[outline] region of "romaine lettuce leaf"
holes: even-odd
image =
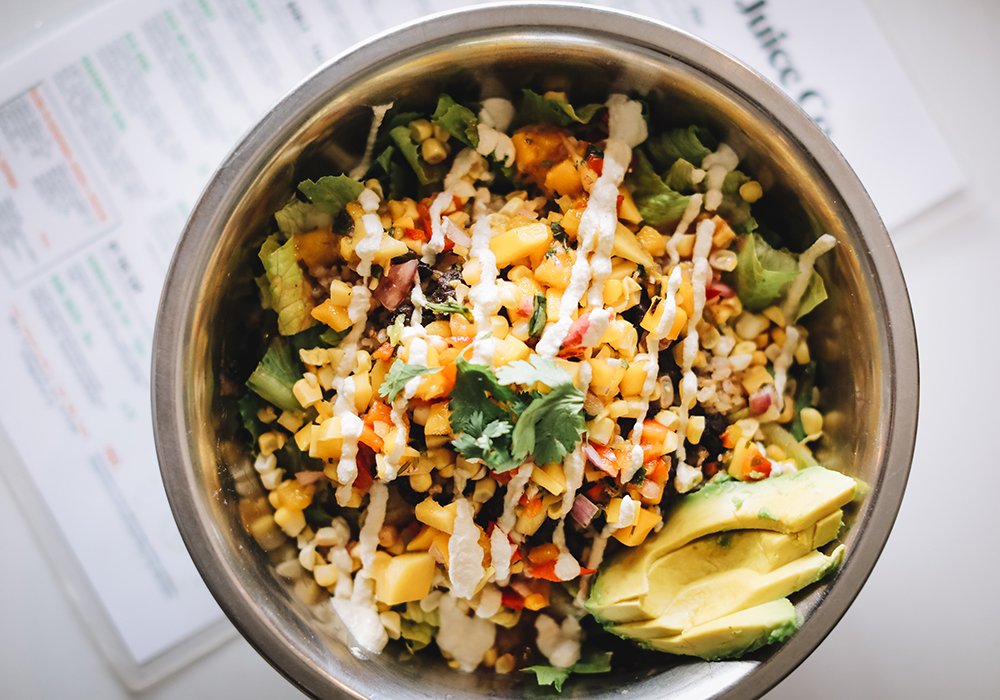
[[[556,691],[561,693],[563,685],[571,673],[584,674],[594,674],[610,672],[612,652],[603,652],[591,655],[586,660],[582,660],[571,666],[563,668],[546,665],[539,665],[523,668],[524,672],[535,673],[538,685],[554,685]]]
[[[332,216],[336,216],[345,208],[347,204],[357,199],[364,189],[364,185],[345,175],[321,177],[318,181],[306,180],[300,183],[298,189],[318,208]]]
[[[443,129],[467,146],[478,147],[479,139],[477,127],[478,119],[473,111],[457,103],[448,94],[441,94],[435,111],[431,119],[433,124]]]
[[[444,173],[442,169],[430,165],[420,157],[419,146],[413,142],[408,126],[402,125],[392,129],[390,135],[417,176],[420,185],[426,185],[443,179]]]
[[[667,185],[655,171],[649,160],[642,151],[636,150],[636,165],[626,178],[626,185],[632,193],[636,205],[646,224],[655,227],[673,223],[680,219],[687,207],[690,197],[681,194]]]
[[[738,296],[744,307],[751,312],[758,312],[779,302],[784,296],[793,279],[798,276],[798,256],[784,249],[774,249],[759,235],[752,233],[745,237],[741,244],[736,272]],[[795,322],[813,309],[827,297],[824,283],[820,275],[814,271],[799,304],[798,315],[789,322]]]
[[[789,252],[772,248],[757,234],[749,234],[741,243],[736,272],[738,296],[744,307],[751,312],[758,312],[772,305],[780,299],[793,279],[799,274],[797,258]]]
[[[665,169],[670,168],[676,160],[683,159],[699,168],[704,158],[712,152],[715,140],[707,129],[693,125],[689,127],[669,130],[650,138],[647,142],[650,155],[658,168]]]
[[[289,346],[285,339],[279,336],[272,339],[270,346],[258,365],[246,382],[247,387],[259,396],[282,410],[295,411],[302,411],[303,407],[294,395],[292,388],[302,375],[292,358]],[[250,410],[253,404],[248,400],[245,404],[241,401],[241,410]]]
[[[259,255],[269,282],[272,307],[278,314],[278,327],[280,335],[291,335],[312,327],[315,322],[310,313],[314,305],[312,299],[310,285],[306,280],[299,265],[293,239],[281,245],[278,240],[278,234],[274,234],[265,241]]]
[[[566,126],[575,123],[587,124],[604,105],[597,103],[589,104],[576,111],[567,101],[547,98],[528,89],[524,89],[522,101],[516,121],[519,124],[545,123]]]
[[[333,221],[331,214],[310,203],[301,201],[293,197],[282,209],[275,213],[275,219],[279,229],[286,239],[294,235],[305,233],[319,229],[331,229]]]

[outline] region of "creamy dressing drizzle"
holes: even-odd
[[[484,216],[475,223],[472,232],[472,241],[469,258],[478,260],[481,268],[480,278],[470,289],[469,298],[472,303],[472,312],[476,323],[477,335],[473,343],[471,363],[493,366],[495,343],[490,335],[491,327],[491,317],[499,309],[500,302],[498,297],[496,280],[499,272],[497,267],[496,258],[490,247],[490,242],[494,234],[489,216]],[[481,196],[477,193],[477,203]]]
[[[497,521],[497,527],[506,533],[510,532],[516,521],[515,509],[531,476],[534,466],[529,460],[520,466],[508,484],[504,502],[504,509],[502,515]]]
[[[440,618],[440,628],[435,640],[441,650],[453,658],[461,670],[471,672],[478,666],[486,652],[493,646],[496,635],[495,625],[491,621],[476,617],[469,617],[457,599],[449,593],[442,597],[438,606]]]
[[[825,234],[818,239],[805,251],[800,255],[798,263],[799,275],[795,277],[789,289],[782,310],[787,323],[791,324],[796,321],[802,296],[805,292],[811,279],[816,261],[820,256],[834,248],[837,242],[831,234]]]
[[[349,598],[336,596],[332,600],[332,606],[356,641],[363,648],[372,653],[380,653],[387,643],[388,637],[377,610],[374,594],[374,580],[363,572],[359,572],[354,583],[353,591]],[[351,581],[347,575],[346,580]]]
[[[697,387],[697,379],[692,369],[699,347],[699,339],[696,327],[701,320],[706,300],[706,286],[711,273],[708,260],[712,244],[712,237],[715,231],[715,223],[709,218],[698,223],[693,254],[692,288],[693,292],[694,312],[688,321],[687,332],[683,345],[682,366],[682,378],[680,390],[679,424],[677,429],[678,435],[685,436],[689,415],[689,411],[696,399]],[[701,472],[684,463],[686,456],[683,439],[681,439],[675,452],[678,464],[675,488],[681,493],[685,493],[700,482]]]
[[[738,166],[739,158],[733,150],[725,143],[721,143],[715,152],[706,156],[703,160],[702,167],[706,172],[705,179],[707,190],[705,197],[705,209],[709,211],[715,211],[723,200],[722,187],[727,174]]]
[[[703,202],[703,196],[700,192],[692,195],[679,223],[667,243],[666,248],[671,261],[671,265],[676,266],[680,259],[677,250],[677,246],[689,227],[700,213]]]
[[[513,548],[507,536],[501,528],[497,526],[493,530],[490,536],[491,560],[494,571],[494,579],[499,585],[503,586],[508,583],[510,574],[510,560],[513,554]]]
[[[359,180],[366,173],[370,166],[370,162],[378,131],[388,110],[392,107],[393,103],[391,102],[385,104],[373,106],[373,119],[367,139],[364,153],[361,162],[353,169],[349,172],[349,177],[355,180]]]
[[[620,94],[611,96],[606,103],[609,111],[609,137],[605,145],[602,172],[593,186],[578,231],[577,256],[572,269],[569,283],[562,296],[557,322],[548,324],[536,347],[536,352],[543,357],[556,357],[573,321],[572,316],[586,294],[590,306],[599,307],[603,305],[603,286],[611,271],[611,256],[617,224],[617,205],[618,191],[631,158],[631,149],[647,137],[646,125],[641,115],[641,105]]]
[[[779,411],[783,409],[784,395],[784,391],[787,381],[787,372],[793,362],[794,354],[800,339],[800,335],[795,326],[788,326],[785,328],[786,334],[786,340],[782,348],[781,355],[773,362],[774,373],[775,391],[777,395],[778,407]]]
[[[384,457],[385,473],[383,477],[386,481],[394,480],[398,475],[401,460],[405,451],[407,436],[406,426],[403,418],[408,404],[420,386],[423,376],[412,378],[406,383],[402,392],[391,405],[390,418],[395,430],[395,436],[392,450]],[[425,329],[418,322],[402,330],[401,343],[408,346],[407,363],[427,367],[428,348]],[[414,284],[414,290],[419,289],[419,284]]]
[[[482,564],[484,552],[478,542],[480,531],[474,521],[474,511],[470,502],[464,498],[460,498],[456,501],[457,509],[453,532],[448,542],[448,552],[449,556],[448,571],[452,593],[455,597],[468,599],[473,597],[480,582],[486,574]]]

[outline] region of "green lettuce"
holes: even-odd
[[[698,190],[692,178],[695,167],[692,163],[682,158],[678,158],[670,167],[663,179],[665,185],[673,190],[680,192],[686,191],[693,192]]]
[[[636,205],[646,224],[656,227],[672,223],[680,219],[688,205],[690,197],[681,194],[667,185],[655,171],[648,158],[640,151],[636,151],[636,164],[633,170],[626,178],[626,185],[632,193]]]
[[[419,145],[413,142],[409,127],[401,124],[390,131],[390,135],[415,173],[421,185],[427,185],[443,179],[444,171],[427,163],[420,155]]]
[[[291,335],[312,327],[315,322],[310,313],[314,305],[312,299],[310,287],[299,265],[294,243],[291,239],[281,245],[278,234],[274,234],[267,239],[261,249],[259,256],[268,279],[272,307],[278,314],[278,327],[280,335]]]
[[[760,236],[751,232],[742,241],[736,269],[737,293],[744,307],[751,312],[759,312],[783,299],[793,279],[799,275],[798,256],[786,250],[773,248]],[[827,297],[824,283],[819,274],[814,272],[800,301],[797,317],[788,321],[796,321],[812,310]]]
[[[331,229],[333,222],[333,215],[313,204],[301,201],[293,197],[291,201],[274,215],[279,229],[286,239],[297,234],[307,233],[319,229]]]
[[[303,408],[294,394],[292,388],[297,381],[302,378],[302,374],[292,357],[289,345],[285,339],[279,336],[272,339],[267,351],[254,371],[247,380],[246,386],[266,401],[283,410],[302,412]],[[256,407],[252,401],[241,402],[241,413],[253,411],[253,416],[256,417]],[[253,429],[249,428],[253,434]]]
[[[539,665],[523,668],[523,672],[535,673],[536,680],[539,685],[553,685],[557,692],[562,692],[563,685],[571,674],[594,674],[611,672],[611,652],[604,652],[595,654],[582,661],[565,668],[543,665]]]
[[[562,126],[568,126],[574,123],[587,124],[604,105],[598,103],[589,104],[576,111],[567,101],[547,98],[528,89],[524,89],[522,102],[518,113],[517,124],[547,123]]]
[[[436,635],[440,625],[439,614],[437,610],[426,612],[421,608],[419,602],[414,601],[407,603],[405,610],[401,612],[401,635],[410,651],[415,652],[429,645]]]
[[[478,119],[473,111],[457,103],[448,94],[441,94],[435,111],[431,119],[433,124],[445,130],[454,137],[467,146],[477,147],[479,143],[478,128]]]
[[[715,140],[707,129],[693,125],[689,127],[669,130],[649,138],[647,145],[651,157],[658,168],[665,169],[670,168],[676,160],[683,159],[696,166],[700,166],[705,156],[712,154]]]
[[[305,180],[299,184],[299,190],[318,208],[332,216],[336,216],[345,208],[347,204],[357,199],[364,189],[364,185],[344,175],[322,177],[317,181]]]

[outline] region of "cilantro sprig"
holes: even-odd
[[[553,360],[535,355],[529,361],[517,361],[500,368],[495,374],[488,366],[472,364],[460,358],[457,363],[455,387],[450,394],[451,424],[458,437],[452,442],[455,449],[467,459],[481,459],[493,472],[504,472],[517,467],[531,455],[538,465],[559,462],[578,444],[585,429],[583,410],[584,395],[574,385],[571,376],[556,365]],[[538,384],[548,388],[547,393],[535,390]],[[512,385],[520,385],[524,389],[515,392]]]
[[[399,393],[403,391],[407,383],[414,378],[433,372],[439,371],[441,368],[404,363],[397,360],[390,368],[382,384],[379,388],[379,394],[391,403],[396,399]]]
[[[448,301],[443,303],[426,302],[425,307],[429,310],[438,315],[448,315],[457,314],[463,316],[468,322],[474,322],[474,317],[471,311],[465,306],[455,301]]]

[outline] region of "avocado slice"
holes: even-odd
[[[695,581],[679,590],[658,617],[640,622],[609,627],[609,631],[626,638],[647,639],[678,635],[692,628],[743,610],[787,596],[821,579],[842,561],[844,547],[840,545],[830,557],[814,550],[770,572],[762,574],[750,568],[738,568],[719,572]]]
[[[857,482],[845,475],[819,466],[815,466],[758,482],[727,481],[709,485],[697,492],[685,497],[671,513],[657,537],[657,547],[667,553],[705,535],[735,529],[758,529],[789,533],[801,531],[838,510],[852,500]]]
[[[766,645],[783,641],[792,635],[799,628],[800,620],[794,606],[784,597],[694,627],[681,634],[643,641],[642,645],[652,649],[676,654],[697,656],[707,660],[715,660],[725,658],[736,658]]]
[[[766,574],[833,540],[841,527],[842,511],[838,510],[806,530],[788,534],[762,530],[752,530],[708,535],[660,557],[658,549],[641,547],[629,550],[612,565],[619,576],[599,576],[587,606],[600,622],[633,622],[659,617],[682,588],[708,576],[729,570],[744,568]]]
[[[640,546],[626,550],[603,565],[594,582],[586,607],[598,620],[615,622],[645,619],[639,598],[649,591],[648,572],[652,563],[698,538],[715,533],[738,529],[758,529],[790,534],[807,530],[819,522],[821,527],[812,529],[823,532],[840,524],[840,516],[827,520],[852,499],[855,489],[855,480],[842,474],[817,466],[758,482],[729,481],[708,485],[696,493],[685,496],[669,516],[660,532],[648,538]]]

